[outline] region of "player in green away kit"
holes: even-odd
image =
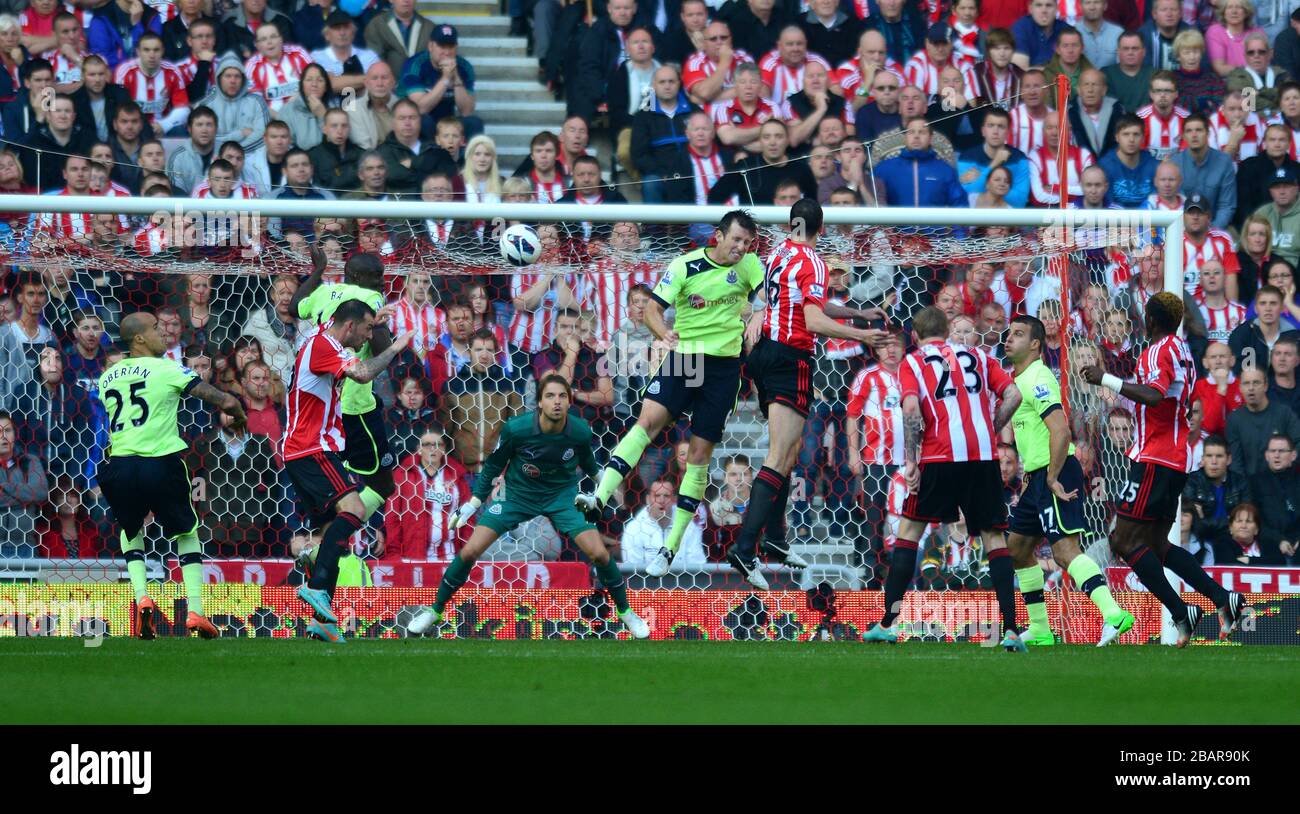
[[[510,419],[502,429],[497,445],[477,477],[470,502],[464,503],[450,524],[453,529],[465,525],[492,492],[496,479],[504,473],[504,493],[489,503],[481,515],[469,541],[445,569],[432,607],[416,615],[407,630],[418,636],[443,620],[446,605],[469,577],[475,562],[500,535],[535,517],[546,516],[560,533],[567,535],[590,558],[603,585],[611,593],[621,619],[635,639],[649,637],[649,626],[630,608],[624,579],[597,530],[573,505],[578,483],[577,465],[590,475],[596,472],[591,429],[587,422],[568,412],[572,401],[572,388],[564,377],[552,372],[537,382],[537,410]]]
[[[344,301],[357,300],[364,302],[377,314],[370,341],[355,354],[358,359],[364,361],[385,351],[393,340],[386,321],[384,293],[384,267],[378,255],[361,253],[349,258],[344,268],[344,284],[322,283],[322,276],[327,264],[326,254],[317,247],[312,247],[313,273],[298,287],[290,307],[300,318],[318,325],[325,325]],[[343,426],[345,438],[344,466],[361,478],[364,485],[359,494],[364,507],[363,523],[371,517],[396,490],[391,468],[394,463],[382,414],[382,407],[374,397],[372,382],[361,383],[348,378],[343,384],[342,397]],[[307,571],[319,548],[306,548],[297,560]]]
[[[1099,609],[1105,622],[1098,646],[1108,645],[1133,626],[1134,616],[1117,605],[1097,564],[1080,550],[1079,536],[1085,529],[1082,492],[1087,488],[1081,466],[1075,457],[1069,425],[1062,406],[1059,382],[1041,358],[1047,335],[1043,323],[1035,317],[1022,315],[1012,318],[1004,348],[1023,399],[1012,418],[1016,447],[1024,466],[1023,488],[1018,502],[1011,510],[1008,544],[1016,570],[1015,574],[1028,611],[1030,627],[1020,640],[1027,645],[1053,645],[1056,641],[1049,624],[1043,591],[1044,575],[1033,554],[1036,547],[1045,536],[1056,560]]]
[[[98,383],[98,396],[105,406],[111,446],[96,478],[121,530],[121,544],[136,602],[140,639],[155,639],[158,609],[147,593],[143,532],[145,520],[151,512],[167,538],[174,543],[185,583],[188,611],[186,629],[206,639],[218,636],[217,628],[203,615],[201,545],[197,533],[199,522],[191,501],[191,480],[180,453],[188,448],[177,429],[177,407],[182,396],[195,396],[233,417],[232,427],[240,430],[247,419],[237,398],[201,381],[200,375],[163,356],[168,346],[158,332],[158,321],[151,313],[136,313],[125,316],[120,325],[121,339],[130,354],[103,372]]]
[[[757,237],[758,226],[746,212],[737,209],[726,214],[716,227],[713,245],[686,253],[670,263],[645,310],[645,324],[670,350],[645,390],[637,422],[617,444],[593,494],[579,494],[574,504],[593,522],[598,519],[609,498],[640,460],[649,443],[684,412],[691,413],[691,436],[672,526],[665,544],[645,568],[649,576],[663,576],[705,493],[713,448],[721,440],[726,421],[735,406],[741,382],[741,354],[745,324],[742,319],[752,297],[762,285],[766,273],[760,259],[748,251]],[[664,321],[664,311],[674,307],[676,315],[672,330]],[[787,561],[793,566],[807,565],[796,556]]]

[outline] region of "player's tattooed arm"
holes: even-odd
[[[359,362],[346,369],[343,374],[347,377],[362,384],[370,382],[380,374],[400,351],[408,346],[414,334],[409,332],[401,335],[392,341],[388,348],[370,359]]]
[[[236,430],[242,430],[246,424],[247,419],[241,403],[238,398],[209,384],[202,382],[198,382],[189,390],[189,394],[221,410],[232,418],[232,427]]]
[[[1018,387],[1010,386],[1003,391],[994,418],[994,432],[999,433],[1005,427],[1021,404],[1023,397]]]
[[[292,314],[298,315],[299,304],[314,292],[322,282],[325,269],[328,261],[325,252],[317,245],[313,245],[310,250],[310,254],[313,265],[313,271],[299,286],[291,299],[290,310]]]
[[[917,463],[925,426],[918,399],[914,396],[906,396],[903,401],[904,459],[906,463],[914,465]]]

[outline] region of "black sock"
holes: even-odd
[[[1166,551],[1164,557],[1164,565],[1193,587],[1197,592],[1210,599],[1218,609],[1224,607],[1228,604],[1228,592],[1203,570],[1188,550],[1171,544]]]
[[[776,497],[769,515],[764,533],[764,539],[779,544],[782,548],[786,548],[787,530],[786,516],[790,489],[790,481],[788,477],[784,481],[782,488]]]
[[[362,520],[349,513],[343,512],[338,514],[325,531],[309,585],[312,589],[322,589],[327,591],[332,597],[337,584],[338,574],[338,561],[349,538],[362,527]]]
[[[1004,548],[990,551],[988,555],[989,571],[1001,615],[1004,632],[1012,631],[1019,633],[1020,629],[1016,621],[1016,613],[1014,579],[1014,570],[1009,550]]]
[[[1124,558],[1139,579],[1170,613],[1175,622],[1186,621],[1187,607],[1176,590],[1171,586],[1164,574],[1163,567],[1157,558],[1146,545],[1139,545]]]
[[[885,612],[880,622],[883,627],[891,627],[899,615],[898,611],[901,607],[901,603],[913,579],[918,553],[918,542],[898,539],[894,544],[885,586]]]
[[[735,553],[743,560],[747,562],[754,560],[757,541],[764,532],[783,487],[788,483],[788,478],[765,466],[759,470],[751,488],[750,499],[745,512],[735,546]]]

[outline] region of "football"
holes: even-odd
[[[514,266],[525,266],[536,262],[542,251],[541,239],[533,227],[523,224],[516,224],[507,228],[503,233],[500,239],[500,250],[503,258]]]

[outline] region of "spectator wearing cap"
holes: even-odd
[[[791,23],[792,18],[786,4],[778,4],[773,0],[737,0],[721,5],[715,18],[727,23],[730,27],[733,39],[732,46],[752,54],[765,54],[774,47],[782,29]],[[878,11],[872,1],[871,19],[879,20]],[[889,4],[901,7],[904,0],[885,0]],[[919,43],[919,34],[915,41]],[[904,57],[898,61],[906,61]]]
[[[388,64],[381,60],[370,66],[364,77],[363,90],[346,109],[350,125],[351,138],[361,149],[373,149],[386,140],[392,129],[393,110],[399,99],[395,93],[396,78]]]
[[[923,50],[918,51],[905,65],[904,76],[907,83],[920,88],[932,100],[941,94],[941,73],[948,65],[956,65],[962,72],[968,86],[964,90],[965,95],[971,99],[978,95],[978,84],[970,65],[964,58],[954,60],[952,40],[953,30],[945,23],[935,23],[927,29]]]
[[[1300,193],[1300,175],[1293,167],[1279,167],[1267,184],[1271,202],[1258,208],[1254,213],[1267,219],[1273,231],[1273,253],[1295,266],[1300,259],[1300,207],[1297,203],[1297,198]]]
[[[590,123],[609,98],[608,83],[624,56],[624,41],[634,24],[637,13],[637,3],[633,0],[609,0],[606,16],[599,17],[582,37],[578,65],[578,75],[569,77],[568,111],[570,115],[580,115]]]
[[[310,52],[312,60],[323,67],[330,76],[331,91],[341,93],[346,89],[356,90],[363,86],[366,73],[370,67],[380,61],[378,55],[366,48],[358,48],[354,43],[356,28],[353,18],[343,10],[335,9],[325,20],[324,37],[328,45]]]
[[[458,33],[454,26],[443,24],[435,27],[430,38],[427,49],[406,62],[400,75],[397,92],[400,97],[409,98],[418,105],[423,118],[421,131],[423,138],[433,138],[438,120],[456,115],[463,123],[466,137],[470,138],[483,131],[483,121],[472,114],[477,104],[474,95],[475,73],[469,61],[458,55]]]
[[[1274,42],[1274,51],[1273,62],[1285,70],[1293,77],[1300,77],[1300,7],[1291,12],[1287,26],[1277,36]]]
[[[223,20],[226,45],[237,52],[241,60],[248,60],[258,53],[256,37],[258,31],[263,24],[273,24],[277,29],[283,42],[295,43],[296,39],[292,23],[287,15],[268,7],[268,0],[240,0],[240,5],[227,13]]]
[[[387,165],[387,186],[393,192],[411,194],[419,192],[422,179],[433,172],[455,173],[457,168],[450,155],[434,142],[420,139],[421,119],[419,107],[410,99],[402,99],[393,108],[393,127],[387,137],[376,149]]]
[[[415,0],[394,0],[389,10],[372,18],[365,28],[364,37],[366,46],[387,63],[395,76],[400,78],[405,63],[425,52],[435,25],[432,21],[415,12]]]
[[[1261,153],[1246,159],[1237,166],[1237,181],[1238,203],[1234,223],[1239,229],[1247,217],[1252,214],[1263,204],[1270,200],[1268,188],[1278,169],[1290,169],[1300,178],[1300,164],[1289,156],[1292,143],[1291,131],[1286,125],[1272,124],[1265,129]]]
[[[634,166],[641,176],[643,200],[647,203],[663,203],[673,196],[669,194],[672,176],[677,175],[686,163],[687,135],[687,122],[694,109],[681,87],[680,75],[674,66],[662,66],[655,71],[652,84],[653,96],[648,102],[632,119],[631,148],[630,153]]]
[[[810,0],[808,13],[798,22],[806,36],[809,50],[822,56],[834,66],[853,57],[859,37],[865,27],[863,22],[845,13],[836,0]]]
[[[1174,153],[1170,158],[1179,168],[1182,173],[1182,190],[1186,195],[1200,194],[1207,205],[1206,211],[1214,212],[1213,225],[1223,230],[1231,224],[1237,205],[1237,183],[1235,163],[1225,154],[1209,146],[1209,127],[1207,117],[1195,112],[1183,122],[1183,138],[1187,149]]]
[[[1029,0],[1027,7],[1027,14],[1016,21],[1010,28],[1016,44],[1014,60],[1022,69],[1046,64],[1053,58],[1057,39],[1061,31],[1067,27],[1067,23],[1057,18],[1057,3],[1053,0]]]

